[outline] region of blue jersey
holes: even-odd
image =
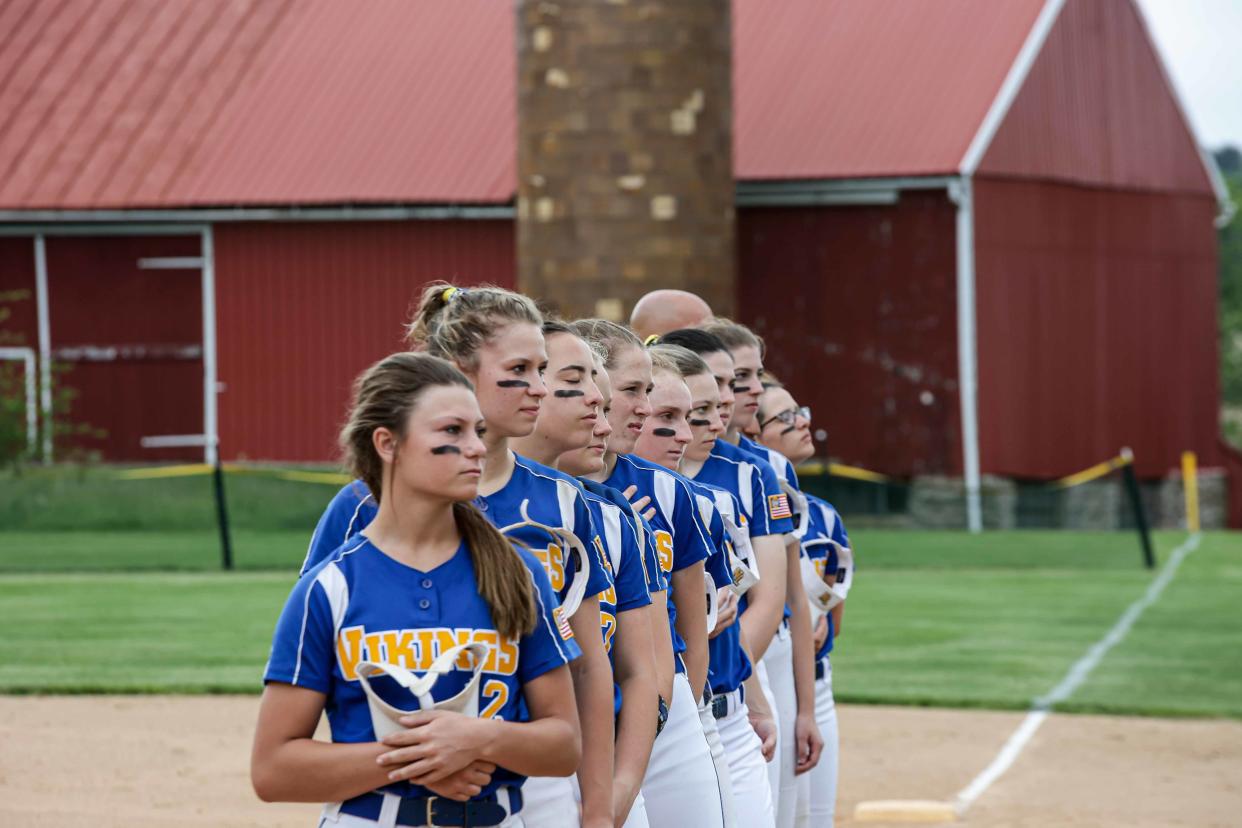
[[[300,573],[301,576],[322,561],[373,521],[378,511],[378,505],[365,483],[356,479],[339,490],[323,513],[313,533]]]
[[[531,519],[549,526],[566,529],[576,535],[593,559],[585,595],[594,597],[610,587],[612,581],[597,554],[596,535],[580,484],[569,476],[515,454],[515,467],[509,480],[501,490],[475,499],[474,503],[493,524],[502,529],[522,521],[521,510],[523,502],[528,503],[527,514]],[[378,511],[374,499],[361,481],[354,481],[343,488],[333,499],[318,524],[302,568],[303,575],[370,523]],[[562,555],[560,546],[544,530],[525,526],[511,531],[510,536],[532,551],[543,564],[559,600],[564,599],[576,569],[573,559]],[[557,485],[558,479],[569,485]]]
[[[667,590],[667,584],[661,570],[654,537],[654,531],[646,519],[640,516],[621,492],[602,483],[586,479],[579,479],[588,492],[606,500],[620,509],[622,517],[631,523],[639,556],[638,561],[641,566],[643,577],[649,594]]]
[[[780,488],[778,477],[770,464],[752,452],[731,445],[718,439],[709,456],[695,476],[696,480],[723,488],[736,496],[749,523],[749,532],[751,538],[774,534],[788,534],[794,531],[788,498]]]
[[[666,576],[709,558],[712,552],[711,543],[702,525],[697,502],[686,478],[663,467],[632,455],[618,455],[614,469],[604,484],[622,493],[632,485],[637,488],[637,497],[649,496],[655,513],[650,520],[652,542],[655,547],[661,572]],[[675,656],[685,651],[686,645],[674,628],[676,612],[670,589],[668,608],[670,632]],[[677,670],[682,670],[681,660],[677,659]]]
[[[741,627],[739,618],[735,618],[734,622],[713,638],[709,638],[709,685],[713,694],[723,694],[735,690],[751,675],[752,665],[741,645]],[[731,542],[724,528],[722,515],[740,527],[744,524],[736,498],[726,490],[692,480],[697,489],[710,497],[716,512],[716,519],[713,523],[713,542],[719,545],[721,559],[725,561],[723,584],[714,569],[712,575],[718,586],[729,586],[732,582],[727,559],[731,549]],[[715,533],[718,524],[719,534]]]
[[[329,555],[296,583],[277,624],[264,680],[308,688],[326,695],[325,707],[334,743],[362,743],[376,741],[367,699],[356,675],[361,660],[393,664],[421,674],[443,650],[465,643],[480,642],[489,648],[479,687],[479,715],[515,721],[524,720],[524,685],[582,654],[560,613],[543,567],[528,552],[518,551],[532,578],[538,615],[535,631],[519,639],[502,639],[496,630],[488,603],[479,595],[472,555],[464,541],[450,560],[425,573],[392,559],[364,537],[357,537]],[[448,699],[465,688],[473,672],[460,666],[437,680],[432,693],[436,700]],[[371,685],[400,709],[417,709],[417,700],[385,679]],[[524,777],[499,767],[479,798],[503,785],[520,785]],[[379,789],[405,797],[427,797],[431,791],[404,781]]]
[[[779,479],[788,483],[796,489],[800,490],[800,484],[793,464],[782,454],[750,439],[744,435],[739,435],[739,442],[737,447],[769,463]]]
[[[753,454],[718,439],[709,456],[696,474],[694,480],[724,489],[736,498],[751,538],[776,534],[781,535],[791,533],[794,529],[787,495],[780,491],[776,475],[771,466]],[[745,612],[748,606],[746,595],[739,598],[739,615]],[[786,605],[785,618],[790,614]]]
[[[643,571],[638,532],[635,525],[635,517],[626,503],[624,509],[608,494],[610,490],[598,483],[583,480],[583,484],[595,525],[599,529],[603,547],[601,556],[605,566],[613,577],[613,586],[599,595],[601,624],[605,648],[611,663],[615,664],[613,645],[619,614],[651,605],[651,601]],[[622,699],[620,688],[614,681],[614,716],[620,713]]]
[[[724,491],[687,477],[688,483],[700,506],[700,519],[709,539],[712,549],[711,555],[705,562],[705,570],[712,578],[718,589],[731,585],[732,581],[730,565],[728,559],[727,535],[717,503],[717,492]]]
[[[695,474],[695,481],[723,489],[732,495],[739,510],[735,524],[745,528],[751,539],[771,535],[784,535],[793,531],[793,523],[789,516],[788,498],[780,489],[775,473],[766,462],[752,454],[721,441],[717,441],[710,455]],[[741,606],[746,604],[744,595]]]
[[[594,526],[583,488],[576,478],[515,454],[515,466],[509,481],[497,492],[476,498],[474,502],[492,523],[502,529],[523,522],[523,504],[529,519],[545,525],[566,530],[575,535],[592,558],[585,596],[597,596],[612,586],[612,579],[600,556],[601,541]],[[543,564],[558,598],[563,601],[576,571],[573,557],[564,555],[560,545],[544,530],[529,526],[523,526],[505,533],[531,550]]]
[[[839,563],[836,548],[822,541],[830,538],[842,547],[849,548],[848,535],[838,513],[832,505],[821,499],[808,495],[809,522],[806,536],[803,540],[803,552],[813,561],[817,574],[822,578],[826,572],[831,572],[838,569]],[[821,659],[833,650],[834,630],[832,616],[828,614],[828,634],[824,643],[816,655],[817,660]]]

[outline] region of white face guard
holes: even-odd
[[[728,517],[722,515],[729,540],[729,565],[732,581],[729,587],[740,597],[761,580],[748,533],[737,525]]]
[[[572,617],[579,607],[584,597],[590,574],[590,557],[578,537],[573,533],[561,527],[553,527],[532,520],[528,514],[529,498],[521,503],[520,514],[524,520],[498,530],[503,534],[508,534],[520,528],[529,526],[539,529],[549,534],[567,557],[571,554],[575,557],[575,571],[561,606],[565,618]],[[560,564],[565,568],[565,558]]]
[[[478,687],[488,654],[488,645],[478,642],[449,648],[440,654],[421,678],[403,667],[390,664],[362,661],[356,667],[359,682],[366,693],[373,726],[377,740],[381,740],[387,735],[405,729],[398,723],[399,717],[423,710],[446,710],[473,717],[478,717],[479,701]],[[464,688],[451,698],[436,703],[432,696],[432,688],[441,676],[456,669],[455,664],[463,654],[468,654],[472,662],[473,675]],[[370,678],[382,674],[387,675],[409,691],[418,703],[418,707],[411,710],[404,710],[390,704],[379,697],[370,684]]]
[[[705,569],[704,579],[706,594],[707,618],[707,630],[709,634],[715,628],[718,618],[718,598],[715,584],[710,574]],[[699,510],[700,517],[705,527],[710,527],[713,517],[718,513],[715,504],[711,498],[695,493],[696,504]],[[720,512],[720,517],[724,519],[724,514]]]
[[[804,537],[809,527],[809,506],[806,496],[791,484],[782,478],[779,482],[783,493],[787,496],[795,525],[794,536],[800,540]]]
[[[801,576],[812,612],[813,622],[817,622],[819,616],[826,614],[846,599],[853,572],[853,558],[851,550],[830,539],[822,539],[804,544],[808,547],[827,545],[836,549],[839,562],[838,570],[830,574],[838,575],[845,569],[845,577],[841,578],[838,584],[830,585],[821,578],[813,560],[804,554],[800,559]]]
[[[760,578],[759,571],[754,556],[748,533],[740,527],[734,514],[732,498],[727,492],[715,492],[716,501],[715,506],[722,520],[727,536],[728,565],[731,577],[730,587],[738,597],[742,597]]]

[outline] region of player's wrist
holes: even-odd
[[[502,764],[497,757],[502,734],[503,721],[487,718],[473,719],[472,733],[473,737],[472,742],[476,760],[486,761],[494,765]]]

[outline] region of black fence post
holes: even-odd
[[[1134,514],[1135,522],[1140,538],[1146,568],[1151,569],[1155,568],[1155,559],[1147,519],[1139,485],[1133,466],[1133,454],[1129,448],[1123,448],[1122,453],[1125,462],[1122,468],[1124,482]]]
[[[233,570],[233,560],[230,530],[224,484],[224,472],[217,443],[213,475],[214,489],[217,517],[220,537],[223,570]]]

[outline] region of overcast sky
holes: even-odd
[[[1138,0],[1196,130],[1200,142],[1212,149],[1227,143],[1242,147],[1242,0]]]

